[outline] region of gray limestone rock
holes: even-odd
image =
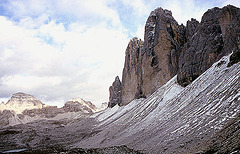
[[[115,79],[115,80],[112,85],[113,86],[110,86],[109,90],[110,94],[109,99],[108,107],[112,108],[113,107],[116,105],[121,103],[121,98],[122,88],[122,84],[118,76]]]
[[[236,61],[233,59],[238,59],[237,53],[239,49],[240,27],[240,9],[230,5],[227,6],[222,8],[223,9],[217,8],[210,9],[203,15],[201,23],[199,23],[193,19],[187,22],[186,32],[187,38],[187,42],[182,50],[180,55],[179,62],[178,83],[183,86],[187,86],[206,70],[215,62],[225,55],[233,52],[232,61]],[[237,61],[232,63],[238,62]]]
[[[150,95],[170,79],[177,74],[178,70],[178,61],[180,53],[180,49],[186,41],[185,32],[186,34],[186,29],[184,25],[179,25],[173,17],[171,11],[167,10],[163,10],[162,8],[158,8],[151,12],[151,13],[147,20],[145,27],[145,31],[144,42],[136,38],[131,39],[126,50],[125,62],[123,71],[122,80],[123,89],[122,92],[122,101],[121,105],[126,105],[134,99],[143,98]]]
[[[141,55],[143,48],[143,41],[135,37],[131,39],[127,47],[125,54],[125,62],[123,71],[122,76],[122,96],[120,105],[125,105],[132,101],[133,99],[143,97],[142,88],[142,55]]]

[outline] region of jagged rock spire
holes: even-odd
[[[112,85],[113,86],[110,86],[109,90],[110,94],[109,99],[108,107],[112,108],[113,107],[116,105],[121,103],[121,96],[122,88],[122,84],[118,76],[115,79],[115,80]]]

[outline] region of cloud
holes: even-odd
[[[107,9],[101,16],[106,19],[99,22],[95,26],[90,26],[80,21],[69,22],[67,27],[61,22],[51,17],[50,14],[41,13],[36,18],[23,11],[18,20],[12,20],[0,15],[1,28],[0,29],[0,46],[0,59],[1,71],[0,86],[1,98],[5,98],[18,91],[29,93],[45,102],[52,104],[57,103],[56,105],[60,106],[69,99],[75,97],[81,97],[84,99],[92,101],[99,106],[103,102],[108,101],[108,89],[116,75],[121,75],[123,65],[125,49],[129,39],[124,29],[120,28],[118,19],[112,19],[117,15]],[[37,12],[41,12],[43,7],[39,7]],[[19,10],[23,10],[21,4]],[[14,4],[14,7],[20,5]]]
[[[84,0],[61,0],[57,1],[41,0],[24,0],[20,1],[16,0],[12,0],[7,2],[6,6],[8,13],[13,19],[17,20],[22,18],[31,17],[38,17],[43,14],[47,14],[53,18],[57,19],[59,21],[67,24],[73,21],[78,21],[89,25],[93,25],[101,21],[105,20],[114,25],[120,24],[120,21],[118,13],[107,5],[112,2],[108,0],[92,0],[88,1]]]

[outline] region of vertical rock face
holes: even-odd
[[[178,71],[178,61],[179,53],[181,46],[186,42],[185,33],[185,27],[181,24],[180,27],[173,17],[171,11],[165,10],[159,8],[151,12],[145,26],[145,31],[144,42],[135,38],[131,39],[129,43],[125,54],[125,63],[123,71],[122,81],[123,85],[122,94],[122,101],[121,105],[126,105],[134,99],[144,97],[150,95],[175,75]]]
[[[232,52],[236,53],[239,49],[238,40],[240,37],[240,13],[239,9],[233,6],[229,5],[222,8],[214,8],[209,10],[203,15],[201,23],[199,23],[195,20],[188,21],[186,30],[187,38],[188,39],[181,53],[179,60],[179,64],[178,83],[184,86],[188,85],[206,70],[215,62],[223,56]]]
[[[127,104],[134,99],[137,98],[141,97],[142,93],[141,87],[142,85],[142,68],[141,55],[143,47],[143,41],[142,41],[137,38],[132,38],[134,39],[131,39],[127,47],[125,54],[125,62],[123,71],[122,76],[122,97],[120,106],[121,105],[125,105]]]
[[[1,104],[0,106],[0,110],[12,110],[16,112],[18,114],[23,112],[24,110],[28,109],[41,109],[43,106],[42,102],[38,99],[31,95],[23,93],[16,93],[14,94],[13,94],[9,101],[5,104]]]
[[[108,107],[112,108],[113,107],[116,105],[121,103],[121,96],[122,88],[122,84],[118,76],[115,79],[115,80],[112,85],[113,86],[110,86],[109,90],[110,94],[109,99]]]
[[[230,5],[222,8],[214,8],[209,10],[204,14],[200,23],[195,19],[188,20],[186,27],[183,25],[179,25],[172,16],[171,11],[165,10],[158,8],[152,11],[146,22],[145,29],[144,42],[134,37],[129,43],[125,54],[125,62],[122,77],[122,96],[120,105],[126,105],[134,99],[149,96],[174,76],[177,74],[177,80],[180,85],[184,87],[188,85],[204,72],[215,62],[225,55],[234,52],[230,58],[229,67],[240,60],[240,9]]]
[[[142,80],[143,82],[142,87],[143,93],[147,96],[151,94],[164,84],[175,75],[178,71],[178,61],[179,53],[181,45],[185,43],[185,28],[182,24],[180,27],[173,17],[171,11],[165,10],[161,8],[157,8],[156,10],[152,11],[146,23],[145,28],[144,45],[144,49],[142,55]]]

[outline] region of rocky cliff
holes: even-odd
[[[187,33],[187,42],[185,43],[180,55],[179,62],[178,83],[183,86],[187,86],[189,84],[212,65],[212,64],[218,60],[224,55],[234,52],[233,56],[238,52],[240,44],[239,40],[240,36],[240,9],[230,5],[227,6],[222,8],[223,9],[217,8],[210,9],[203,15],[201,23],[199,23],[195,20],[188,21],[186,29]]]
[[[142,85],[142,70],[141,55],[143,48],[143,41],[138,39],[136,37],[132,39],[131,39],[129,43],[125,52],[125,62],[123,71],[122,76],[122,91],[121,102],[117,103],[120,105],[125,105],[127,104],[134,99],[137,98],[141,97],[142,93],[141,87]]]
[[[161,8],[158,8],[152,11],[146,22],[145,29],[144,42],[135,38],[130,41],[126,50],[125,57],[125,63],[122,76],[122,82],[123,86],[122,93],[122,100],[121,105],[125,105],[134,99],[139,98],[145,97],[150,95],[170,79],[178,72],[178,59],[181,46],[185,43],[185,27],[182,25],[179,26],[175,19],[172,16],[171,11],[165,10]]]
[[[122,97],[117,104],[124,105],[137,98],[147,97],[157,90],[160,87],[177,74],[177,80],[180,85],[184,87],[188,85],[204,72],[215,62],[225,55],[233,53],[230,59],[229,66],[240,61],[240,9],[230,5],[226,6],[227,7],[209,9],[203,16],[201,22],[199,22],[195,19],[188,20],[186,26],[179,25],[173,17],[171,11],[158,8],[151,12],[146,22],[145,29],[144,42],[136,38],[131,39],[127,47],[125,54],[125,62],[122,77]]]
[[[111,87],[110,85],[109,92],[110,93],[108,107],[112,108],[113,107],[117,104],[119,104],[121,101],[122,84],[118,76],[115,79],[115,80],[112,85]]]
[[[144,95],[149,96],[174,76],[175,76],[178,71],[178,59],[181,46],[186,41],[184,36],[185,32],[185,28],[182,24],[180,27],[172,15],[171,11],[162,9],[163,8],[158,8],[151,12],[148,18],[145,26],[144,45],[144,49],[142,53],[142,90]]]

